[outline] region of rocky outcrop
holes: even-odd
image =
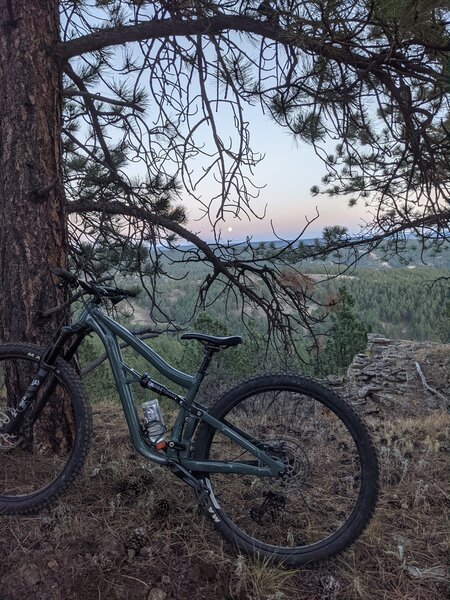
[[[328,383],[335,387],[353,403],[359,405],[365,414],[394,411],[405,416],[411,415],[424,414],[432,410],[448,408],[450,396],[450,345],[430,342],[416,342],[401,340],[390,340],[378,334],[369,334],[366,352],[355,356],[345,376],[341,378],[330,378]]]

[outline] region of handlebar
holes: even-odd
[[[113,280],[113,278],[108,276],[102,278],[96,281],[87,282],[80,279],[70,272],[61,268],[57,267],[52,270],[53,274],[63,280],[59,285],[69,284],[72,288],[81,287],[85,292],[94,296],[96,301],[100,302],[103,299],[107,299],[115,304],[129,297],[134,297],[138,294],[130,290],[125,290],[120,288],[100,285],[101,283]]]

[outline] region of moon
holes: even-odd
[[[227,229],[228,232],[232,232],[233,230],[233,229],[230,225]]]

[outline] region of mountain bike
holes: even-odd
[[[242,343],[239,336],[220,337],[197,333],[184,333],[180,338],[201,343],[204,349],[203,359],[195,375],[185,374],[171,366],[149,346],[108,315],[102,304],[115,304],[133,295],[125,290],[103,285],[106,281],[85,281],[62,269],[56,269],[61,284],[78,290],[71,298],[81,300],[82,308],[75,323],[60,327],[46,349],[24,344],[0,345],[0,515],[25,515],[47,506],[68,488],[82,468],[88,451],[92,427],[88,401],[76,369],[70,364],[84,338],[91,333],[97,334],[105,348],[135,450],[150,461],[167,468],[195,491],[200,507],[223,536],[242,552],[293,567],[325,559],[347,548],[365,529],[374,511],[379,490],[377,453],[366,426],[353,407],[325,385],[300,375],[283,373],[267,374],[250,378],[230,389],[208,407],[195,400],[214,354]],[[178,405],[177,417],[170,432],[165,432],[159,407],[154,411],[154,401],[143,404],[145,419],[140,415],[132,391],[134,385],[141,386],[161,397],[169,398]],[[182,395],[128,365],[122,355],[119,339],[132,348],[160,373],[187,393]]]

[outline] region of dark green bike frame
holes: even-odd
[[[205,369],[201,369],[193,376],[184,373],[171,366],[151,348],[129,331],[107,315],[95,303],[87,303],[75,325],[63,329],[71,333],[93,331],[99,336],[105,348],[122,404],[133,444],[137,452],[159,465],[176,465],[190,472],[229,473],[259,476],[277,476],[284,468],[282,460],[270,455],[257,445],[258,442],[233,426],[213,417],[204,406],[194,401],[201,383],[205,375]],[[124,362],[119,345],[118,338],[122,340],[150,363],[164,376],[187,391],[184,397],[169,391],[169,396],[179,404],[180,409],[171,433],[171,438],[166,452],[159,452],[150,445],[143,432],[130,388],[130,383],[140,383],[142,376]],[[191,441],[199,421],[203,421],[255,456],[255,461],[229,461],[194,460],[190,458]],[[87,333],[82,333],[76,346]]]

